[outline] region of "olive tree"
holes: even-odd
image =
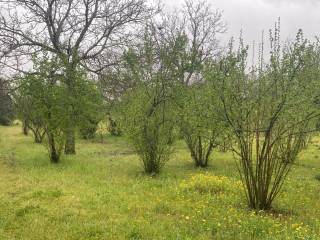
[[[260,210],[267,210],[272,207],[272,203],[281,190],[286,178],[303,146],[305,140],[312,128],[313,120],[319,113],[313,106],[315,90],[314,80],[318,73],[318,68],[315,72],[313,48],[303,39],[301,31],[298,33],[296,41],[283,48],[280,47],[279,31],[277,27],[274,32],[270,32],[271,52],[270,62],[265,63],[261,60],[259,65],[249,73],[247,66],[247,48],[240,42],[239,52],[234,52],[231,45],[228,54],[218,63],[211,67],[206,77],[213,82],[213,91],[219,94],[222,106],[221,111],[237,142],[232,150],[239,156],[238,167],[245,191],[249,207]],[[263,56],[262,50],[259,56]]]

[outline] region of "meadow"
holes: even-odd
[[[0,239],[76,239],[232,239],[265,239],[320,239],[320,145],[315,141],[299,155],[299,158],[285,183],[281,193],[274,203],[272,211],[251,211],[247,206],[232,153],[214,152],[211,159],[209,168],[205,170],[195,169],[190,155],[182,141],[176,144],[174,153],[159,176],[151,177],[142,172],[139,159],[129,147],[125,138],[121,137],[106,136],[102,144],[97,140],[91,141],[79,140],[76,155],[64,156],[59,164],[50,163],[44,145],[34,143],[33,138],[24,136],[21,132],[21,126],[0,127]]]

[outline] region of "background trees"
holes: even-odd
[[[222,12],[218,10],[214,10],[213,6],[208,1],[195,1],[185,0],[182,9],[177,9],[171,13],[164,13],[162,24],[160,24],[160,29],[163,35],[168,41],[175,42],[181,41],[182,37],[184,40],[184,49],[181,51],[179,56],[173,64],[179,72],[176,76],[181,84],[185,85],[189,85],[194,82],[202,80],[202,75],[201,73],[205,62],[218,56],[222,49],[219,43],[219,35],[223,34],[226,30],[226,25],[223,20],[222,16]]]
[[[34,134],[36,142],[40,142],[46,133],[46,144],[49,150],[49,154],[51,162],[58,163],[68,137],[65,133],[68,126],[69,119],[68,114],[68,103],[72,102],[75,112],[73,116],[76,126],[81,126],[80,131],[85,137],[89,137],[95,133],[96,126],[103,115],[103,104],[101,95],[96,85],[86,78],[86,74],[79,68],[75,74],[75,79],[74,86],[75,92],[71,97],[68,93],[68,87],[64,81],[65,74],[65,69],[59,58],[51,58],[45,55],[42,57],[34,58],[33,62],[36,73],[31,73],[24,76],[19,79],[19,87],[15,95],[15,101],[19,115],[25,122],[27,118],[28,126]]]
[[[14,112],[12,100],[10,95],[9,94],[9,88],[8,81],[7,83],[4,79],[0,78],[0,125],[4,125],[6,126],[10,125],[14,117]]]
[[[92,72],[97,73],[109,66],[117,63],[117,56],[129,43],[133,35],[131,31],[135,31],[139,23],[149,17],[153,10],[144,0],[124,0],[116,1],[96,0],[74,1],[59,0],[47,1],[43,0],[39,1],[32,1],[26,0],[16,1],[0,0],[1,7],[0,16],[0,51],[1,53],[0,58],[2,65],[12,69],[22,71],[24,63],[30,62],[32,55],[40,51],[48,53],[58,57],[60,62],[65,68],[65,77],[62,79],[68,87],[68,93],[71,101],[74,97],[75,91],[74,87],[76,74],[77,69],[81,66]],[[68,106],[69,127],[65,129],[67,136],[65,152],[68,154],[75,154],[75,122],[73,117],[75,113],[74,102],[67,102]]]

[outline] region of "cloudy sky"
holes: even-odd
[[[261,38],[262,29],[263,30],[267,31],[274,26],[274,22],[280,17],[281,21],[281,32],[282,40],[285,40],[294,38],[296,33],[299,28],[303,29],[305,37],[312,39],[315,35],[320,36],[320,0],[207,0],[213,7],[222,10],[224,18],[228,26],[228,32],[225,34],[224,39],[228,39],[232,36],[238,37],[241,29],[242,29],[244,38],[247,43],[252,43],[255,39],[258,43]],[[165,4],[170,8],[177,6],[183,2],[183,0],[164,0]]]

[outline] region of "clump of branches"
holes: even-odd
[[[17,84],[21,86],[13,93],[14,99],[14,103],[18,118],[20,119],[23,124],[23,131],[26,135],[28,132],[28,130],[31,130],[33,134],[35,143],[42,143],[43,139],[45,135],[45,126],[44,121],[41,115],[37,110],[35,106],[34,98],[27,92],[33,87],[29,84],[33,84],[29,81],[25,81],[21,79],[18,79]]]
[[[207,83],[203,76],[203,71],[206,61],[212,60],[216,58],[221,49],[219,47],[218,35],[224,33],[226,28],[222,18],[222,14],[219,10],[214,11],[212,7],[208,2],[202,1],[192,1],[186,0],[181,11],[176,11],[172,14],[168,14],[164,16],[164,22],[162,32],[166,39],[178,46],[176,59],[172,63],[176,70],[175,79],[176,79],[175,100],[176,108],[178,115],[177,121],[183,137],[187,145],[193,159],[196,167],[207,167],[211,153],[219,144],[223,137],[224,131],[221,122],[219,122],[217,115],[212,113],[216,110],[213,105],[217,103],[211,93]]]
[[[292,166],[310,133],[315,119],[319,113],[314,107],[314,80],[317,76],[318,65],[314,64],[317,57],[314,53],[314,47],[304,40],[301,31],[297,34],[296,41],[283,48],[280,47],[279,27],[276,27],[274,32],[270,32],[271,52],[270,62],[266,65],[262,60],[264,52],[260,51],[260,64],[248,75],[247,66],[247,49],[240,40],[239,52],[232,51],[232,42],[228,54],[218,63],[213,67],[207,77],[213,81],[215,91],[219,93],[222,106],[222,112],[226,121],[230,127],[236,140],[236,146],[232,149],[239,157],[238,168],[244,186],[249,207],[260,210],[267,210],[271,208],[274,200],[278,195]]]
[[[179,91],[179,97],[177,101],[178,111],[177,116],[178,116],[177,120],[182,135],[186,143],[196,167],[207,168],[211,154],[217,147],[222,146],[226,137],[226,127],[218,113],[218,100],[206,83],[198,83],[191,86],[184,87],[183,90]]]
[[[118,110],[118,115],[121,123],[121,127],[129,137],[133,146],[140,157],[142,161],[145,172],[149,174],[158,174],[170,155],[172,147],[171,145],[173,137],[174,113],[172,106],[174,79],[175,70],[172,64],[172,60],[176,55],[174,46],[164,40],[159,30],[155,27],[154,23],[150,23],[146,28],[142,40],[137,49],[132,49],[125,55],[128,73],[135,81],[135,86],[127,90],[121,99],[120,112]]]

